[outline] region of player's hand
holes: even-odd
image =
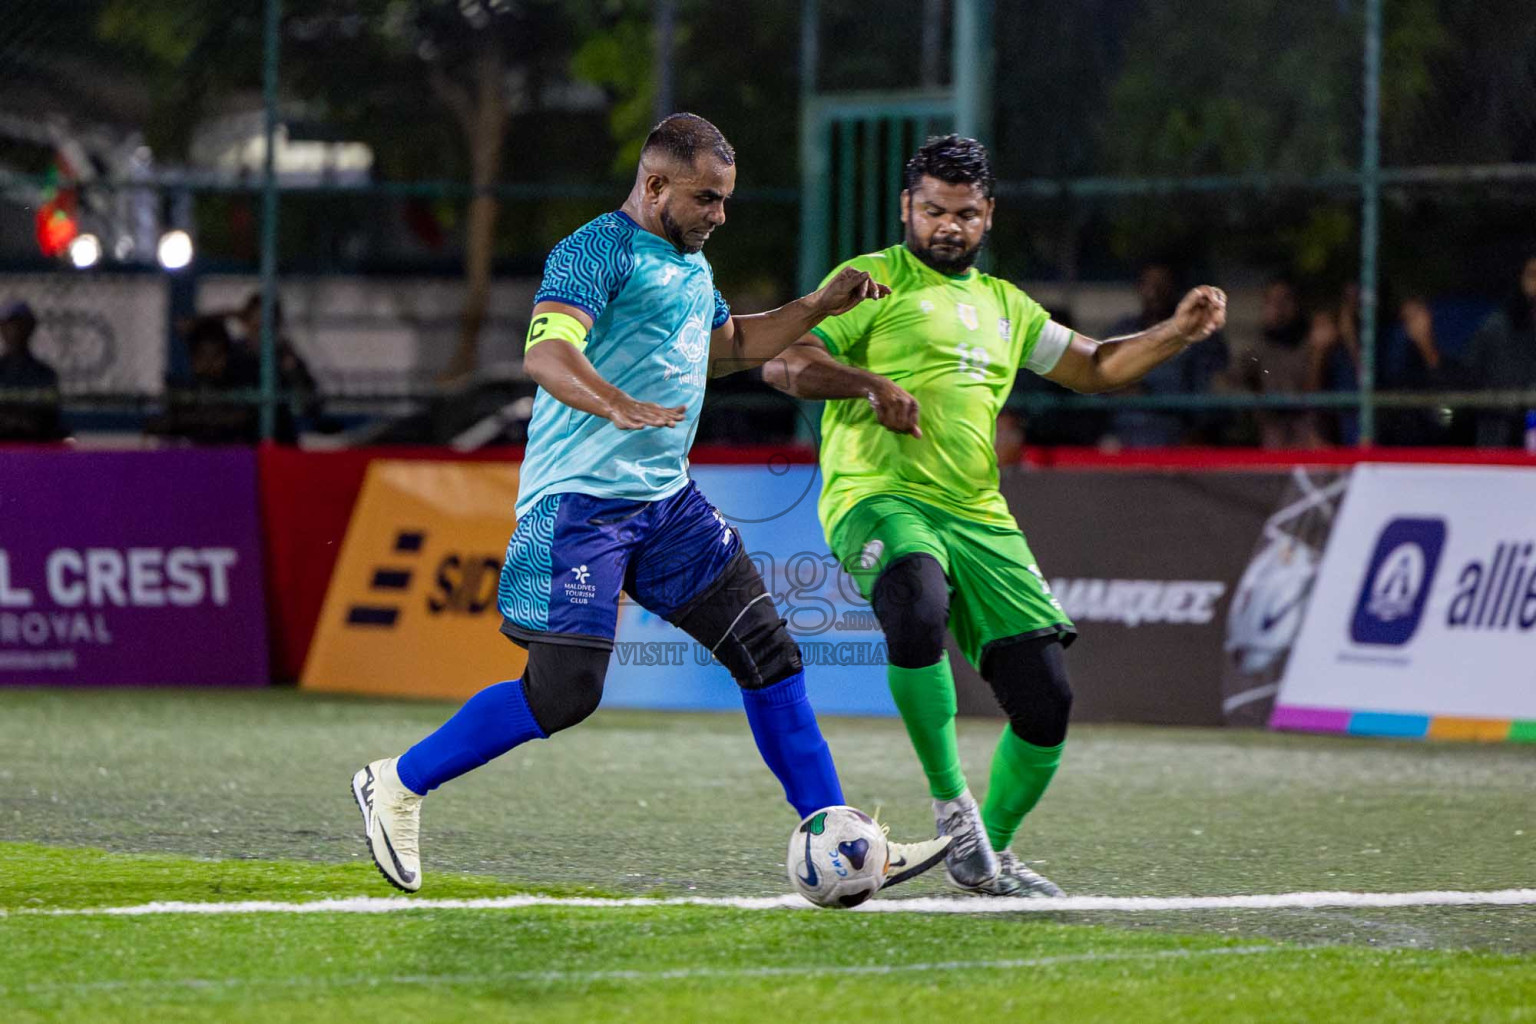
[[[654,403],[639,401],[624,394],[611,402],[606,416],[612,424],[622,430],[632,430],[650,427],[672,427],[683,420],[687,410],[684,406],[664,407]]]
[[[847,266],[835,277],[810,297],[813,309],[822,317],[834,316],[852,309],[865,299],[879,299],[889,295],[892,289],[876,281],[866,272]]]
[[[886,380],[883,384],[868,391],[867,397],[881,425],[892,432],[911,435],[915,438],[922,438],[922,433],[919,424],[920,407],[915,397],[893,382]]]
[[[1226,321],[1227,298],[1225,292],[1212,286],[1199,286],[1187,293],[1180,302],[1172,318],[1175,330],[1188,344],[1203,341],[1222,328]]]

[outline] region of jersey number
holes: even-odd
[[[970,346],[964,343],[956,344],[956,351],[959,357],[958,372],[968,375],[979,381],[985,380],[991,359],[989,351],[981,346]]]

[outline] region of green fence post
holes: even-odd
[[[260,271],[261,317],[260,351],[261,355],[260,381],[261,395],[260,421],[261,437],[269,441],[275,436],[277,395],[276,332],[275,320],[277,293],[276,264],[278,197],[275,170],[276,129],[277,125],[281,0],[265,0],[263,84],[265,152],[263,166]]]
[[[1365,15],[1363,143],[1361,170],[1361,246],[1359,327],[1361,352],[1360,390],[1360,445],[1370,445],[1375,441],[1376,327],[1378,318],[1377,299],[1381,163],[1380,152],[1380,85],[1382,54],[1382,0],[1365,0]]]

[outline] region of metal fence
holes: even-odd
[[[1449,376],[1402,387],[1400,300],[1425,295],[1447,357],[1464,356],[1477,326],[1515,286],[1521,259],[1536,240],[1536,21],[1517,0],[1310,0],[1296,5],[1090,1],[1058,7],[968,0],[889,0],[870,9],[768,0],[534,4],[516,0],[241,0],[221,6],[187,0],[17,0],[0,10],[0,303],[26,300],[38,319],[34,351],[56,368],[71,423],[102,430],[176,429],[177,409],[222,404],[230,430],[277,434],[454,407],[495,411],[527,392],[515,369],[533,283],[549,245],[624,194],[638,136],[665,95],[716,118],[738,142],[743,172],[729,227],[710,248],[722,287],[740,310],[773,306],[848,254],[898,241],[899,165],[928,129],[975,129],[995,152],[1000,208],[987,265],[1097,335],[1137,311],[1132,279],[1143,264],[1171,263],[1181,281],[1212,280],[1235,295],[1225,386],[1161,386],[1108,399],[1073,397],[1024,381],[1011,402],[1036,440],[1095,442],[1109,423],[1178,412],[1176,422],[1223,441],[1256,441],[1267,410],[1311,410],[1335,441],[1370,443],[1388,426],[1536,409],[1536,381]],[[1296,280],[1303,306],[1336,314],[1356,343],[1335,346],[1339,380],[1320,392],[1242,381],[1266,282],[1279,273]],[[191,332],[211,316],[250,359],[211,394]],[[53,404],[51,388],[8,384],[7,409]],[[765,398],[733,394],[749,432]]]

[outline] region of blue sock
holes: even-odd
[[[830,750],[821,733],[813,710],[806,696],[803,671],[765,688],[741,691],[748,720],[761,756],[783,786],[787,799],[802,818],[824,807],[844,804],[844,799]]]
[[[529,708],[521,679],[495,684],[479,692],[461,707],[444,725],[412,747],[398,759],[396,767],[402,783],[414,792],[423,795],[444,783],[478,767],[531,739],[546,737]]]

